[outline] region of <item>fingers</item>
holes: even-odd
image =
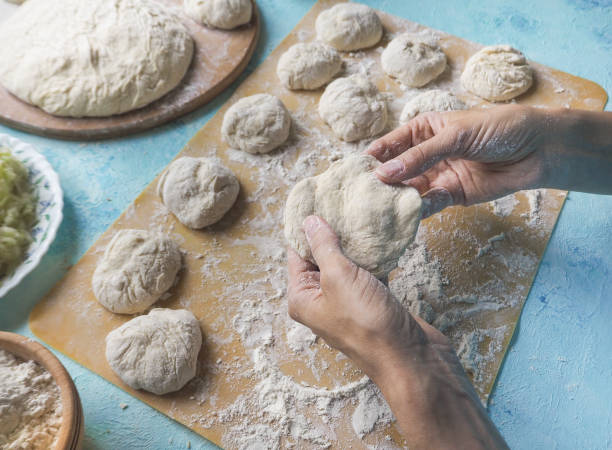
[[[442,115],[437,113],[429,113],[417,117],[380,138],[371,143],[366,153],[370,154],[382,162],[385,162],[396,157],[412,147],[431,138],[436,134],[436,130],[443,128],[444,119]]]
[[[317,270],[316,266],[309,261],[303,259],[290,247],[287,252],[288,252],[288,262],[289,280],[296,279],[305,272],[315,271]]]
[[[288,249],[288,270],[289,274],[288,287],[288,310],[289,314],[292,319],[304,324],[308,324],[312,319],[312,310],[315,304],[317,298],[320,294],[320,275],[315,265],[303,259],[292,249]]]
[[[397,156],[413,146],[413,130],[409,123],[400,127],[399,127],[382,137],[371,143],[366,152],[380,161],[385,162]]]
[[[412,178],[421,174],[443,159],[453,156],[457,149],[456,140],[453,133],[448,129],[444,129],[441,133],[413,147],[378,167],[375,172],[378,177],[383,181],[387,183],[397,183]]]
[[[335,233],[326,221],[317,216],[310,216],[305,219],[303,224],[305,233],[311,249],[314,258],[321,272],[326,272],[331,270],[335,270],[345,265],[348,261],[342,252],[338,238]]]

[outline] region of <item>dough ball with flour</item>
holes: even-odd
[[[288,138],[291,125],[291,118],[289,113],[282,102],[274,96],[267,94],[256,94],[239,100],[227,110],[224,116],[222,127],[222,134],[225,141],[232,147],[251,153],[267,153],[282,145]]]
[[[383,34],[383,27],[379,17],[373,9],[365,5],[356,3],[340,3],[320,13],[317,18],[315,25],[317,36],[319,39],[341,51],[352,51],[361,49],[371,47],[379,42]]]
[[[441,90],[434,89],[425,92],[414,97],[407,102],[402,111],[400,119],[401,124],[406,123],[419,114],[432,111],[440,111],[462,110],[467,109],[466,104],[450,92]]]
[[[419,224],[421,207],[421,197],[414,188],[403,185],[388,185],[379,180],[372,171],[380,164],[374,157],[367,155],[355,155],[343,159],[334,163],[321,175],[304,179],[297,183],[288,196],[284,216],[285,227],[284,234],[289,243],[302,258],[314,262],[302,225],[305,218],[310,215],[317,215],[325,219],[336,232],[345,255],[361,267],[371,272],[379,278],[383,278],[396,267],[399,259],[407,247],[414,239]]]
[[[177,244],[169,238],[163,235],[142,230],[127,229],[119,231],[113,236],[95,270],[92,279],[93,292],[99,302],[106,308],[115,313],[130,314],[142,312],[158,300],[160,296],[170,288],[174,282],[182,263],[181,253]]]
[[[385,101],[374,84],[361,75],[352,75],[345,78],[339,78],[328,85],[320,99],[318,108],[320,116],[332,129],[335,135],[345,141],[350,142],[374,136],[383,130],[387,121],[387,107]]]
[[[277,69],[277,74],[283,85],[290,89],[297,90],[311,90],[316,89],[328,83],[340,70],[342,66],[342,61],[337,51],[331,47],[320,43],[312,42],[314,43],[299,43],[292,46],[280,57]]]
[[[173,162],[163,174],[158,184],[158,194],[166,206],[178,219],[182,223],[190,228],[197,229],[211,225],[219,221],[231,207],[237,198],[240,188],[238,180],[231,170],[211,158],[203,158],[181,157]]]
[[[202,336],[199,322],[192,313],[186,310],[176,310],[155,308],[146,315],[136,317],[109,333],[106,338],[106,359],[113,370],[126,384],[135,389],[142,389],[160,395],[179,390],[196,375],[197,359],[202,343]]]
[[[446,55],[436,43],[425,41],[409,33],[406,33],[394,38],[386,47],[381,56],[381,64],[385,72],[407,86],[412,87],[420,87],[425,85],[438,77],[445,69],[447,65]]]
[[[232,29],[250,22],[252,14],[252,4],[251,0],[184,0],[184,9],[187,14],[196,21],[210,27],[228,30]]]
[[[461,76],[461,81],[464,88],[476,95],[490,101],[506,101],[514,98],[526,92],[533,83],[533,70],[521,52],[507,45],[496,45],[482,48],[469,59]]]
[[[11,18],[0,25],[0,83],[15,96],[54,115],[78,117],[89,116],[109,116],[140,108],[161,97],[179,84],[190,65],[193,53],[193,41],[180,20],[163,6],[148,0],[63,0],[59,3],[45,0],[28,0]]]

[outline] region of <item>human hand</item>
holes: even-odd
[[[549,167],[547,160],[547,150],[556,142],[550,131],[554,116],[542,110],[518,105],[507,105],[484,110],[476,110],[425,113],[372,143],[366,151],[384,163],[375,171],[381,180],[388,183],[402,182],[416,188],[424,198],[423,218],[452,205],[468,205],[488,201],[519,190],[540,187],[546,178]]]
[[[360,268],[342,254],[337,236],[324,220],[310,215],[304,222],[304,230],[317,266],[301,258],[289,248],[289,285],[288,290],[289,312],[292,318],[311,328],[313,332],[353,360],[380,388],[404,433],[410,448],[508,448],[488,417],[447,338],[421,319],[412,317],[393,297],[385,285],[368,272]]]
[[[324,220],[316,216],[309,216],[304,223],[304,230],[317,266],[301,258],[290,248],[288,257],[289,267],[288,303],[290,316],[295,320],[309,327],[330,345],[346,354],[367,374],[376,381],[388,365],[409,353],[415,354],[422,353],[431,342],[448,343],[444,336],[421,319],[413,318],[393,297],[386,286],[367,271],[359,267],[343,255],[337,236]]]

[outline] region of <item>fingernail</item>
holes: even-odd
[[[381,146],[377,141],[375,141],[371,143],[366,150],[365,153],[375,153],[379,151]]]
[[[320,220],[317,216],[308,216],[304,221],[303,223],[303,227],[306,235],[309,240],[316,232],[320,226],[321,225]]]
[[[401,161],[397,160],[392,160],[380,166],[376,169],[376,173],[386,179],[395,179],[405,172],[405,166]]]
[[[443,188],[434,188],[424,194],[422,208],[422,218],[428,217],[454,204],[454,202],[451,193],[447,190]]]

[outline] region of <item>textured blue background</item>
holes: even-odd
[[[585,448],[612,448],[612,256],[612,197],[571,193],[552,237],[520,321],[520,325],[491,400],[490,414],[512,448]],[[0,329],[31,335],[26,322],[30,309],[81,255],[231,94],[237,82],[216,100],[194,113],[154,131],[127,138],[93,143],[69,143],[32,136],[0,126],[0,130],[36,145],[57,169],[65,192],[65,218],[58,237],[40,266],[0,303]],[[533,60],[595,81],[612,93],[612,0],[459,1],[367,0],[371,6],[483,44],[508,43],[524,51]],[[84,405],[86,429],[85,448],[186,448],[188,441],[193,449],[213,447],[202,438],[136,400],[94,374],[60,355],[75,381]],[[258,65],[311,7],[311,0],[258,0],[263,19],[263,32],[255,55],[242,79]],[[123,411],[119,406],[120,402],[130,405]]]

